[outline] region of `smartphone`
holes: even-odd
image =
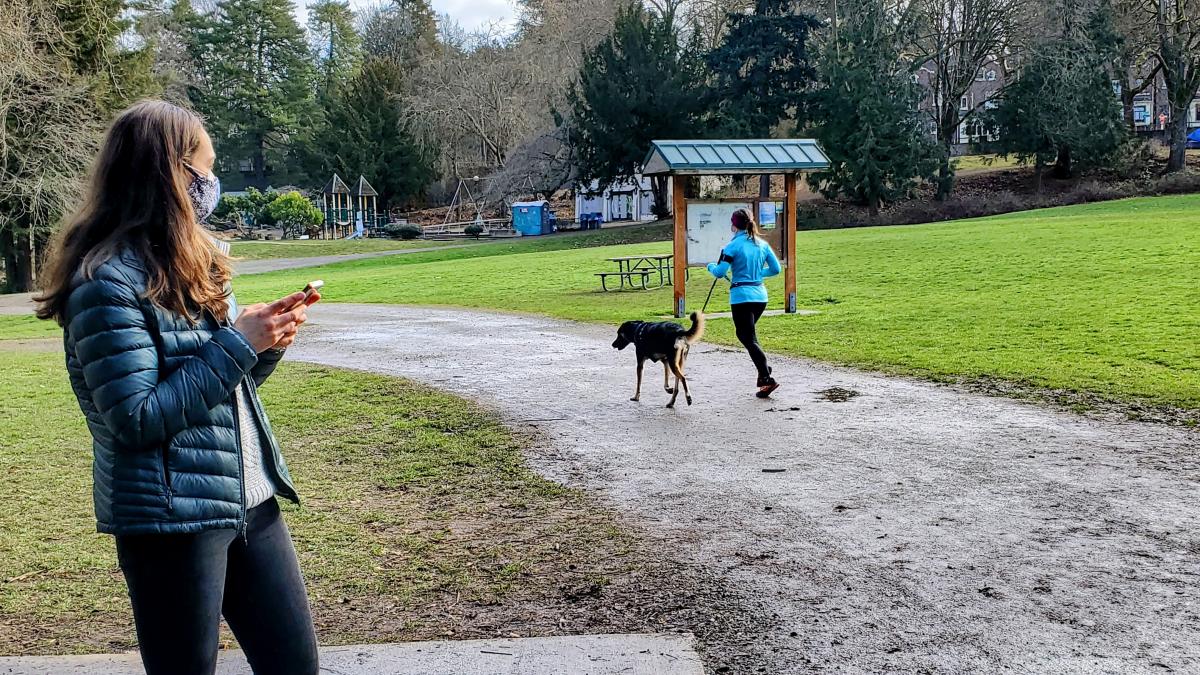
[[[312,295],[317,292],[323,287],[324,283],[322,280],[312,280],[304,287],[303,291],[305,295],[304,302],[307,302]]]
[[[312,295],[312,294],[317,292],[323,287],[324,283],[322,280],[310,281],[303,289],[304,295],[304,299],[292,306],[287,311],[291,311],[307,303]]]

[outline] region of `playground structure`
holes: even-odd
[[[372,229],[386,224],[386,217],[379,213],[377,192],[361,174],[353,190],[335,173],[322,190],[322,210],[324,214],[320,235],[322,239],[359,238],[364,236]]]
[[[723,247],[730,237],[730,215],[739,208],[749,208],[762,225],[765,240],[772,246],[784,267],[785,312],[797,312],[796,287],[796,221],[798,179],[801,173],[828,168],[829,159],[813,139],[764,139],[760,140],[654,141],[643,164],[643,176],[670,175],[674,219],[673,250],[675,264],[673,268],[674,316],[683,317],[686,313],[686,274],[688,266],[700,266],[717,261]],[[781,196],[762,195],[752,199],[721,199],[705,200],[689,198],[689,182],[703,176],[746,175],[776,175],[784,175],[785,194]]]
[[[474,176],[470,178],[460,178],[442,222],[422,226],[423,236],[462,236],[468,226],[477,225],[482,228],[481,234],[485,236],[516,236],[511,218],[484,218],[483,211],[486,205],[472,190],[468,181],[478,182],[481,178]]]

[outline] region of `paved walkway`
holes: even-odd
[[[479,641],[451,641],[331,647],[321,649],[321,673],[353,675],[593,675],[639,674],[646,675],[700,675],[704,672],[698,656],[692,648],[690,636],[668,635],[596,635],[586,636]],[[136,675],[144,672],[137,654],[91,656],[0,658],[0,675]],[[247,675],[251,672],[242,653],[235,650],[221,654],[217,675]]]
[[[746,648],[781,673],[814,668],[856,672],[1137,672],[1200,671],[1200,442],[1196,433],[1154,425],[1097,421],[1032,405],[794,359],[772,358],[782,389],[768,403],[751,397],[754,374],[744,353],[704,345],[693,350],[688,366],[696,405],[667,411],[656,369],[648,368],[642,403],[633,403],[633,354],[611,350],[613,329],[551,320],[453,310],[333,304],[317,307],[291,358],[409,377],[485,402],[515,425],[535,425],[546,442],[530,451],[535,468],[564,482],[594,490],[660,541],[664,556],[705,566],[727,579],[746,604],[777,617],[746,638]]]

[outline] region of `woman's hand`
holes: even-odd
[[[290,346],[294,342],[299,326],[303,324],[307,319],[306,314],[295,323],[291,330],[284,335],[285,336],[272,346],[272,349],[282,350]],[[304,305],[301,309],[305,309],[320,300],[321,297],[319,293],[314,292],[308,298]]]
[[[246,339],[257,353],[265,351],[289,337],[294,340],[296,326],[306,320],[307,304],[302,304],[305,293],[297,292],[268,304],[257,304],[246,307],[236,319],[234,326]]]

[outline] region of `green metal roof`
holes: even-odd
[[[643,174],[744,174],[787,173],[823,169],[829,167],[829,159],[813,139],[756,139],[752,140],[724,140],[654,141],[643,165]]]

